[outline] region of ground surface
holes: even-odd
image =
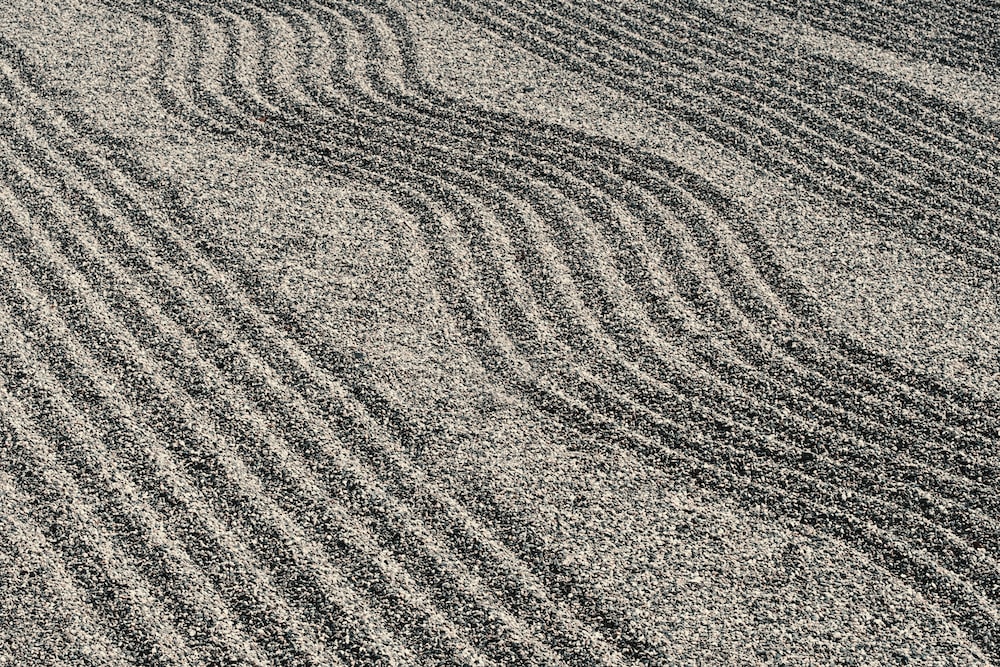
[[[989,3],[742,2],[386,0],[22,0],[0,10],[0,665],[986,665],[1000,659],[1000,62],[1000,13]]]

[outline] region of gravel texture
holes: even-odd
[[[988,665],[1000,659],[1000,15],[992,3],[588,0],[18,0],[0,7],[0,666],[401,665]]]

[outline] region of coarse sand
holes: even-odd
[[[988,3],[787,3],[780,0],[482,2],[466,0],[14,0],[0,14],[0,665],[988,665],[1000,659],[1000,284],[1000,52],[976,44],[1000,44],[1000,14]]]

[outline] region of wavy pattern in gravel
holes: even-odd
[[[529,492],[489,479],[487,409],[472,414],[459,440],[482,445],[481,463],[458,463],[459,404],[512,405],[554,443],[545,464],[553,471],[574,456],[622,456],[624,468],[659,479],[659,493],[688,492],[757,515],[763,532],[780,523],[861,561],[912,595],[911,617],[939,619],[883,656],[872,646],[862,660],[984,665],[1000,657],[1000,508],[997,497],[1000,397],[927,371],[835,325],[837,314],[788,263],[753,212],[711,170],[635,142],[453,96],[427,76],[417,14],[427,11],[650,108],[767,179],[951,258],[995,285],[999,253],[1000,159],[995,122],[894,78],[830,56],[788,48],[777,37],[695,2],[445,1],[432,8],[389,0],[107,0],[48,9],[69,36],[101,13],[136,28],[136,61],[115,66],[145,72],[139,97],[106,97],[145,108],[147,127],[103,123],[83,92],[57,88],[44,58],[59,49],[27,46],[28,29],[0,39],[0,425],[5,435],[0,461],[4,550],[51,573],[47,588],[30,589],[39,609],[66,606],[45,631],[14,630],[8,659],[43,665],[50,659],[27,645],[50,634],[52,664],[251,665],[632,665],[708,663],[841,662],[836,642],[812,652],[725,635],[730,621],[715,619],[684,654],[669,612],[648,613],[582,561],[592,526],[572,535],[523,510]],[[331,282],[296,293],[287,273],[327,275],[319,249],[334,222],[317,209],[291,214],[272,200],[255,232],[245,188],[236,221],[223,223],[194,199],[183,161],[163,169],[178,132],[203,149],[255,155],[380,198],[412,236],[405,258],[421,281],[384,277],[352,303],[357,323],[333,321]],[[914,42],[905,55],[989,72],[989,50],[965,42],[961,27],[991,15],[927,2],[915,13],[839,3],[837,26],[769,2],[767,8],[881,47],[894,24],[951,31],[947,59],[933,43]],[[373,330],[396,345],[445,322],[449,333],[411,386],[394,374],[406,355],[380,352]],[[573,503],[602,505],[603,517],[635,515],[645,500],[622,489],[618,498],[579,495]],[[438,322],[386,325],[423,301],[439,305]],[[613,565],[651,573],[661,556],[624,556]],[[293,222],[307,231],[268,245],[261,237]],[[401,239],[375,236],[355,245],[358,254]],[[630,533],[655,542],[660,523]],[[787,567],[807,571],[794,546]],[[361,281],[349,268],[338,285]],[[222,190],[200,183],[199,196]],[[280,254],[283,270],[265,268]]]

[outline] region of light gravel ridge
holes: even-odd
[[[0,9],[0,665],[187,665],[989,665],[1000,660],[1000,132],[995,108],[1000,11],[993,3],[628,0],[28,0]]]

